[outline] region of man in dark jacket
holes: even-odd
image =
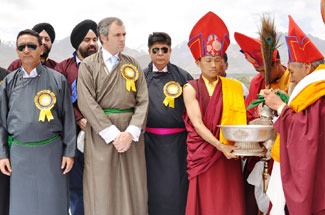
[[[85,131],[87,121],[80,112],[77,103],[77,90],[76,86],[78,73],[78,68],[81,61],[85,58],[92,54],[97,52],[98,48],[97,39],[98,41],[97,25],[94,21],[90,20],[85,20],[76,25],[71,34],[70,39],[72,46],[77,50],[73,53],[73,57],[67,59],[58,64],[54,69],[63,74],[68,80],[71,96],[72,101],[74,106],[74,111],[77,125],[77,134],[81,131]],[[72,215],[84,215],[83,198],[83,175],[84,163],[83,146],[78,144],[77,155],[75,161],[75,163],[69,175],[69,179],[70,201],[70,206]],[[81,138],[82,134],[79,135]]]
[[[182,116],[184,112],[184,105],[182,93],[182,87],[189,80],[193,80],[192,76],[184,70],[169,62],[171,53],[171,39],[168,34],[161,32],[155,32],[149,36],[148,41],[149,53],[152,61],[144,71],[148,87],[149,99],[148,117],[145,138],[145,147],[147,168],[148,190],[148,207],[150,215],[162,215],[166,214],[181,215],[185,214],[188,186],[188,182],[186,170],[187,166],[186,158],[187,154],[186,141],[187,134]]]

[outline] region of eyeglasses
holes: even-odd
[[[166,54],[168,52],[169,48],[168,47],[164,47],[160,48],[156,47],[157,48],[153,48],[152,51],[153,54],[157,54],[159,51],[160,50],[164,53]]]
[[[33,51],[36,50],[37,46],[38,45],[31,43],[27,43],[29,44],[22,44],[18,45],[17,49],[20,51],[23,51],[26,47],[27,45],[28,49],[29,49]]]

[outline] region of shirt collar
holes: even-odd
[[[109,61],[110,57],[111,59],[113,55],[109,52],[103,48],[102,49],[102,53],[104,62],[105,62]],[[118,53],[115,55],[114,56],[118,59],[119,59],[118,55],[120,54]]]
[[[215,87],[217,85],[219,78],[218,76],[217,80],[213,81],[214,82],[209,82],[208,78],[207,80],[202,74],[202,79],[203,79],[206,85],[211,85],[209,86]]]
[[[78,57],[76,50],[73,54],[74,57],[77,64],[78,66],[81,62],[81,61]]]
[[[22,65],[21,69],[23,77],[24,78],[33,78],[37,77],[38,73],[37,72],[36,67],[31,71],[29,75],[28,74],[24,69]]]
[[[159,71],[153,62],[153,70],[151,71],[156,72],[168,72],[167,65],[161,70],[163,71]]]

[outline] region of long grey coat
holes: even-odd
[[[76,144],[74,115],[68,86],[65,77],[57,72],[40,64],[36,67],[38,75],[34,78],[23,78],[21,68],[7,75],[0,86],[0,158],[6,158],[10,156],[10,160],[12,168],[12,174],[10,180],[10,215],[64,215],[68,214],[68,203],[67,176],[62,174],[61,165],[62,156],[74,157]],[[51,111],[54,119],[49,122],[46,118],[44,122],[39,121],[40,110],[35,106],[35,95],[42,90],[50,90],[56,96],[56,102]],[[8,145],[8,135],[12,135],[15,140],[25,143],[47,140],[59,135],[61,136],[54,141],[41,145],[22,145],[13,143],[9,152]]]

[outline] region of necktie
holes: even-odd
[[[116,65],[118,61],[118,58],[116,56],[112,56],[110,59],[111,65],[110,71],[112,71]]]

